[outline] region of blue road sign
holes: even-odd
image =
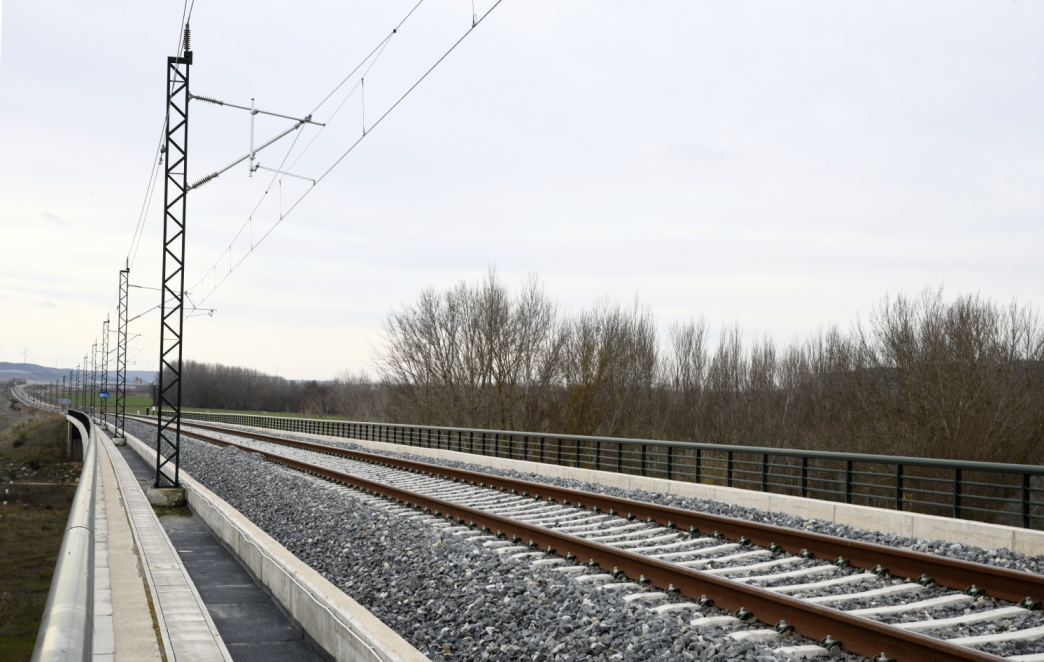
[[[99,395],[100,398],[107,398],[109,397],[109,393],[107,392],[100,392]]]

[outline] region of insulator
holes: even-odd
[[[184,30],[184,50],[187,51],[191,50],[191,31],[187,23]]]
[[[191,185],[188,190],[191,190],[197,188],[207,183],[218,176],[218,173],[213,173],[206,176],[200,180]]]
[[[207,97],[199,95],[192,94],[191,99],[199,100],[207,102],[214,104],[223,106],[224,104],[222,101]]]

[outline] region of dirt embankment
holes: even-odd
[[[17,403],[7,390],[0,404],[0,659],[14,661],[30,660],[74,492],[82,464],[68,461],[66,454],[67,423],[64,416],[33,410]]]

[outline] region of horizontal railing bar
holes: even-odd
[[[964,470],[1044,476],[1044,467],[1004,463],[985,463],[972,461],[830,452],[826,451],[810,451],[748,446],[707,444],[695,442],[689,442],[575,435],[560,435],[552,433],[511,431],[475,428],[369,423],[358,421],[343,421],[339,423],[404,429],[437,431],[441,433],[474,433],[503,436],[528,437],[532,439],[559,440],[570,442],[582,442],[653,447],[698,449],[709,452],[732,453],[815,459],[831,461],[847,461],[893,465],[900,464],[906,467],[960,468]],[[278,419],[295,421],[299,423],[326,422],[321,419],[290,419],[283,417],[244,415],[254,418]],[[201,412],[182,412],[183,419]]]
[[[665,478],[752,490],[895,508],[897,475],[902,475],[902,504],[952,512],[955,502],[953,488],[958,468],[964,473],[960,485],[961,512],[986,514],[997,517],[1020,517],[1024,526],[1043,518],[1024,511],[1044,508],[1044,502],[1032,500],[1034,495],[1044,494],[1044,484],[1036,488],[1026,476],[1044,476],[1044,467],[1036,466],[755,447],[539,433],[525,433],[467,428],[371,423],[247,415],[219,415],[183,411],[183,418],[237,423],[290,431],[313,432],[348,438],[396,443],[405,446],[434,447],[492,457],[533,461],[654,478]],[[1012,484],[966,480],[973,475],[1008,481]],[[991,496],[982,491],[993,491],[1022,498]],[[950,476],[928,475],[940,470],[954,473]],[[974,504],[993,505],[997,508],[976,508]]]
[[[962,511],[966,510],[971,512],[975,512],[993,515],[1001,515],[1019,518],[1022,518],[1022,513],[1014,511],[1004,511],[990,510],[971,507],[965,508],[962,504]],[[1044,515],[1037,515],[1029,514],[1028,519],[1040,519],[1044,520]]]

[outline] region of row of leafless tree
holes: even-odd
[[[186,407],[234,410],[281,412],[299,412],[311,393],[320,386],[315,382],[295,382],[247,368],[200,362],[190,360],[183,363],[181,389],[182,405]],[[154,401],[156,386],[155,382],[152,386]],[[165,381],[170,384],[172,376],[168,375]]]
[[[425,424],[596,435],[1017,462],[1042,460],[1044,429],[1044,338],[1040,320],[1030,308],[969,295],[946,301],[940,291],[884,299],[867,319],[846,332],[834,326],[782,347],[765,337],[745,346],[740,328],[724,328],[714,339],[702,319],[671,324],[666,340],[659,338],[651,311],[637,303],[626,307],[606,301],[573,316],[563,314],[535,277],[527,279],[513,295],[493,270],[475,285],[462,282],[444,292],[424,290],[417,302],[391,312],[384,325],[385,342],[375,354],[380,386],[359,375],[343,375],[329,387],[327,411],[363,418]]]
[[[382,417],[386,393],[362,373],[344,372],[331,382],[289,380],[250,369],[213,363],[185,361],[182,370],[182,405],[186,407],[240,411],[265,411],[275,413],[300,413],[316,415],[338,415],[367,420],[375,420]],[[152,386],[155,401],[155,382]]]
[[[417,301],[388,314],[383,343],[374,354],[378,378],[345,371],[329,382],[294,382],[243,368],[187,361],[184,371],[183,402],[186,407],[338,415],[352,419],[569,434],[697,441],[707,443],[864,452],[1024,463],[1044,461],[1044,336],[1040,320],[1030,308],[969,295],[947,301],[940,290],[882,300],[866,320],[845,331],[833,326],[781,347],[766,337],[745,344],[740,328],[728,327],[713,335],[702,320],[675,322],[662,339],[649,308],[603,301],[576,315],[565,315],[534,276],[513,294],[492,270],[478,284],[461,283],[443,292],[425,290]]]

